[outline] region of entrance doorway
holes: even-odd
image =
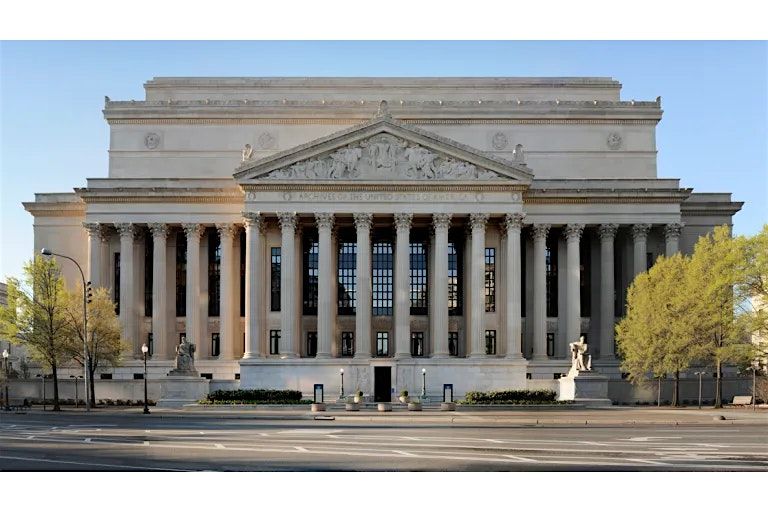
[[[391,367],[377,366],[374,369],[374,402],[391,402]]]

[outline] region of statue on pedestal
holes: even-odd
[[[244,148],[241,152],[241,161],[244,162],[251,160],[253,157],[253,149],[251,145],[246,143]]]
[[[585,341],[582,335],[577,342],[573,342],[568,345],[571,351],[572,359],[572,363],[571,372],[578,371],[591,371],[591,355],[587,354],[588,350],[588,345]],[[587,357],[587,361],[585,365],[585,354]]]
[[[176,355],[176,368],[170,372],[170,375],[192,375],[197,376],[197,372],[194,363],[195,345],[187,341],[186,338],[182,338],[179,342],[175,349]]]

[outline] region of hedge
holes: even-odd
[[[483,392],[479,391],[470,391],[466,393],[463,403],[468,404],[533,404],[556,403],[556,392],[548,390],[502,390],[498,391]]]
[[[303,403],[301,391],[293,390],[251,389],[241,389],[239,390],[219,390],[209,393],[203,402],[207,403],[230,404],[244,403],[281,404],[296,404]]]

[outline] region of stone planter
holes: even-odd
[[[364,396],[361,396],[355,395],[353,398],[355,404],[358,404],[363,402],[364,400]]]
[[[324,403],[315,403],[311,405],[311,412],[321,412],[326,411],[326,407]]]
[[[404,403],[409,403],[409,397],[407,396],[399,396],[399,400],[400,402],[406,404]]]
[[[443,411],[455,411],[456,407],[455,403],[451,402],[442,402],[440,406],[440,410]]]
[[[407,407],[409,411],[422,411],[422,403],[417,403],[411,402],[407,404]]]
[[[390,403],[379,403],[377,406],[378,411],[381,412],[390,412],[392,411],[392,407]]]
[[[345,404],[345,410],[348,411],[359,411],[360,409],[360,405],[357,403],[349,403]]]

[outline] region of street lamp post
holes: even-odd
[[[703,376],[705,372],[700,371],[698,372],[693,373],[698,376],[698,408],[701,409],[702,407],[702,376]]]
[[[340,393],[339,398],[342,399],[344,398],[344,370],[342,367],[339,371],[341,380]]]
[[[143,354],[144,366],[144,407],[143,414],[151,414],[148,408],[147,389],[147,356],[149,349],[146,343],[143,343],[141,349]]]
[[[421,398],[422,402],[426,400],[426,369],[422,367],[422,383]]]
[[[4,408],[5,412],[10,410],[9,401],[9,386],[8,388],[9,372],[8,365],[9,353],[7,349],[4,349],[2,353],[3,362],[4,366],[5,382],[4,391],[5,399]]]
[[[84,273],[78,262],[72,258],[58,253],[57,254],[46,248],[42,248],[41,253],[46,256],[56,256],[70,260],[75,264],[81,274],[83,289],[83,322],[84,320],[83,341],[84,356],[83,363],[83,375],[85,386],[85,396],[86,412],[90,412],[90,407],[87,370],[88,366],[88,359],[87,340],[88,336],[87,321],[87,310],[88,292]],[[87,285],[91,285],[89,281]]]

